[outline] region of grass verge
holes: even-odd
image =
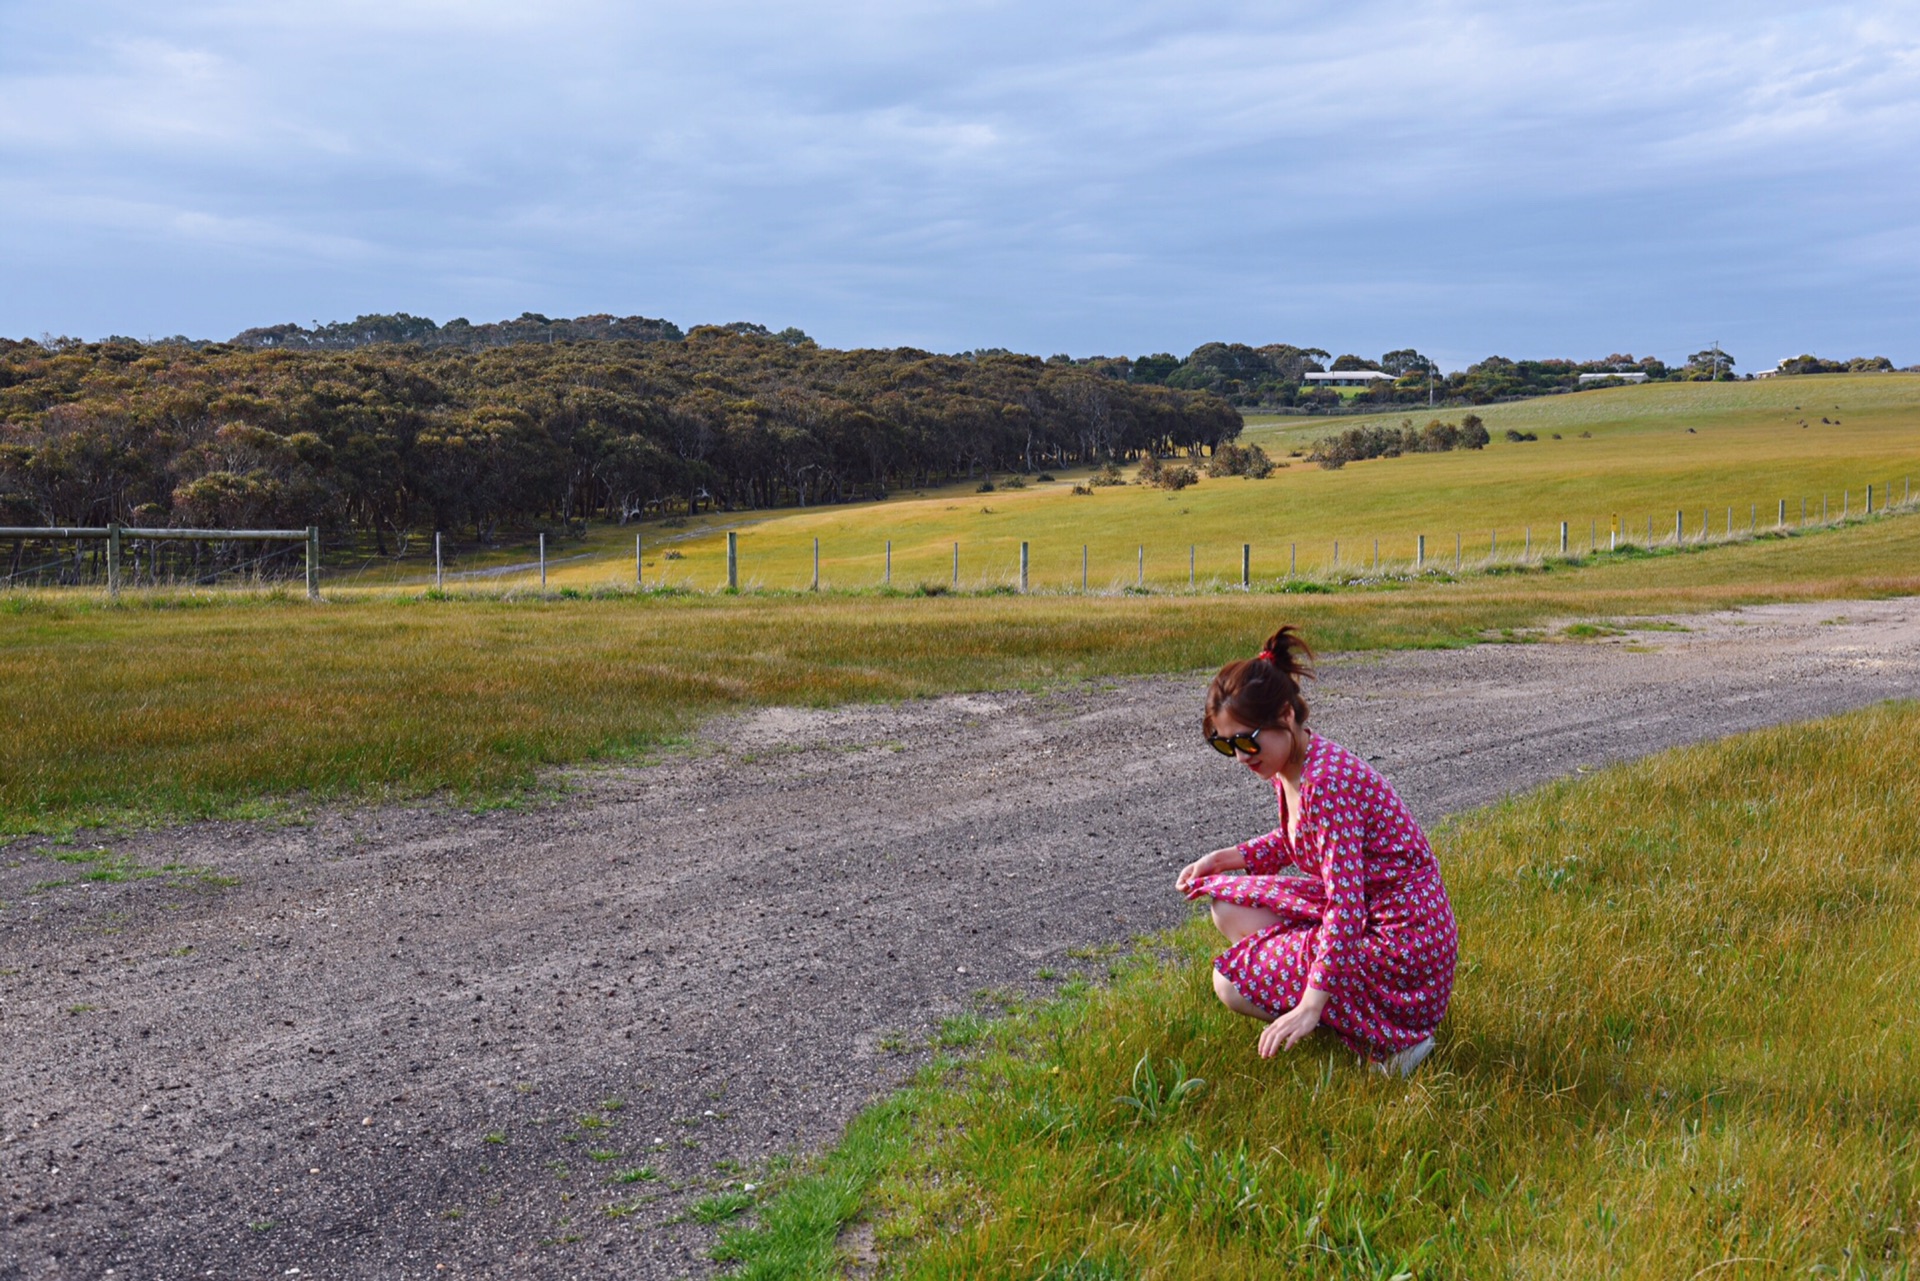
[[[1410,1083],[1367,1072],[1323,1036],[1272,1063],[1253,1055],[1255,1026],[1220,1009],[1206,981],[1212,933],[1196,919],[1135,958],[1110,986],[1000,1020],[970,1062],[940,1066],[857,1121],[845,1143],[728,1237],[721,1252],[752,1276],[833,1276],[837,1240],[849,1221],[866,1220],[887,1277],[1190,1278],[1292,1274],[1339,1276],[1911,1277],[1920,1258],[1920,1013],[1912,922],[1920,912],[1920,800],[1908,747],[1920,733],[1920,704],[1902,703],[1678,751],[1539,790],[1444,825],[1435,837],[1463,928],[1461,977],[1439,1051]]]
[[[1838,529],[1687,551],[1550,562],[1462,579],[1360,581],[1280,598],[1273,591],[1186,596],[866,596],[353,598],[319,606],[276,598],[135,598],[123,606],[42,593],[0,599],[0,833],[61,832],[79,826],[267,813],[311,799],[380,799],[447,793],[467,803],[509,803],[527,794],[553,765],[633,758],[685,738],[701,721],[728,709],[772,704],[819,705],[1207,668],[1244,652],[1280,620],[1302,624],[1322,651],[1451,645],[1548,623],[1719,608],[1765,601],[1920,593],[1920,519],[1896,515]]]

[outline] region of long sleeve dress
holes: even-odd
[[[1215,967],[1245,998],[1276,1015],[1298,1004],[1306,986],[1331,994],[1321,1020],[1362,1056],[1381,1059],[1420,1042],[1438,1027],[1450,999],[1457,952],[1457,929],[1435,856],[1418,825],[1388,783],[1365,761],[1328,739],[1312,734],[1302,769],[1297,838],[1289,840],[1287,802],[1276,778],[1281,823],[1276,830],[1240,845],[1248,875],[1211,875],[1192,882],[1187,895],[1267,909],[1280,921],[1241,940],[1216,959]]]

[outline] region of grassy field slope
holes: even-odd
[[[978,1044],[974,1062],[935,1064],[916,1086],[859,1121],[814,1177],[794,1185],[727,1248],[753,1278],[834,1276],[840,1224],[865,1216],[893,1277],[1008,1276],[1151,1281],[1273,1275],[1344,1277],[1909,1277],[1920,1260],[1920,1088],[1910,1066],[1920,1051],[1912,922],[1920,912],[1920,808],[1907,747],[1920,732],[1920,706],[1908,703],[1675,752],[1526,795],[1442,828],[1434,840],[1461,921],[1462,955],[1455,1001],[1435,1056],[1410,1083],[1367,1072],[1325,1035],[1270,1063],[1253,1056],[1256,1025],[1221,1010],[1207,980],[1217,936],[1197,919],[1101,990],[1077,982],[1067,999],[998,1022],[949,1025],[946,1045]]]
[[[633,535],[646,539],[646,581],[710,590],[725,583],[724,529],[739,531],[743,587],[804,588],[812,581],[813,539],[821,543],[824,586],[865,589],[884,580],[887,541],[893,541],[893,584],[951,583],[957,541],[963,590],[1017,581],[1019,542],[1031,544],[1031,584],[1038,589],[1078,590],[1084,545],[1089,589],[1110,590],[1137,581],[1144,546],[1146,582],[1165,588],[1238,579],[1241,544],[1252,543],[1256,577],[1328,571],[1338,542],[1342,569],[1371,564],[1376,538],[1382,559],[1402,565],[1414,556],[1416,535],[1427,535],[1429,556],[1451,564],[1456,542],[1469,562],[1497,547],[1503,555],[1558,545],[1558,524],[1567,521],[1575,548],[1607,543],[1616,518],[1626,539],[1670,538],[1680,509],[1689,534],[1772,524],[1784,499],[1792,521],[1860,507],[1870,483],[1877,501],[1906,496],[1909,476],[1920,474],[1920,375],[1835,375],[1720,384],[1647,384],[1482,408],[1495,442],[1485,450],[1365,461],[1331,472],[1297,459],[1265,480],[1207,479],[1177,494],[1130,485],[1074,495],[1079,472],[1017,490],[979,494],[969,485],[872,504],[723,515],[676,526],[604,530],[551,548],[550,586],[583,588],[634,581]],[[1280,458],[1318,437],[1370,422],[1424,424],[1434,413],[1423,409],[1370,418],[1251,419],[1246,436]],[[527,563],[529,548],[516,545],[463,561],[463,569]],[[355,582],[422,581],[419,560],[398,570],[370,571]],[[523,571],[474,582],[525,587],[536,577]],[[1534,432],[1538,442],[1509,443],[1507,429]]]

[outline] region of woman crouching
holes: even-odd
[[[1311,653],[1291,627],[1282,627],[1255,658],[1224,665],[1209,688],[1202,724],[1209,745],[1275,785],[1280,825],[1267,835],[1204,856],[1179,871],[1176,886],[1190,898],[1210,898],[1213,921],[1231,945],[1215,960],[1214,991],[1229,1009],[1268,1022],[1256,1045],[1263,1058],[1293,1046],[1323,1023],[1383,1071],[1407,1076],[1427,1057],[1450,997],[1458,947],[1455,922],[1435,857],[1419,826],[1387,782],[1365,760],[1307,729],[1308,708],[1299,690]]]

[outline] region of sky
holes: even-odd
[[[1920,362],[1920,163],[1920,4],[1265,3],[997,2],[603,3],[596,0],[334,0],[313,4],[0,0],[0,335],[228,337],[251,326],[401,311],[445,321],[601,313],[800,327],[824,345],[1143,355],[1217,341],[1284,342],[1370,356],[1413,346],[1453,370],[1483,357],[1684,356],[1718,342],[1749,372],[1803,352]]]

